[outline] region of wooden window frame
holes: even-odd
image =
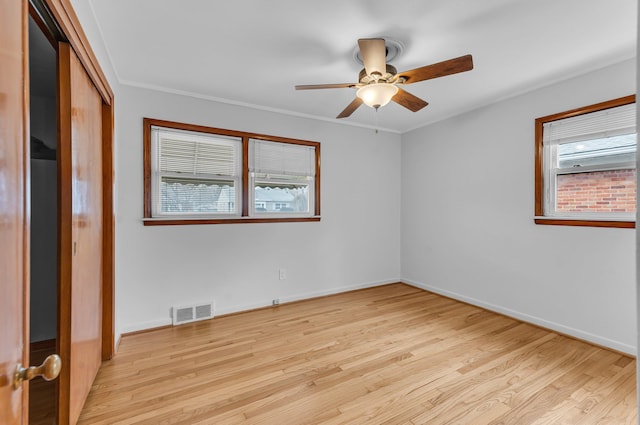
[[[544,216],[544,178],[543,127],[545,123],[595,112],[611,108],[625,105],[635,103],[636,99],[636,95],[631,95],[575,109],[538,118],[535,121],[535,216],[534,220],[535,224],[552,225],[577,226],[623,228],[635,228],[636,224],[634,220],[580,219]]]
[[[303,140],[210,127],[149,118],[143,118],[143,151],[144,173],[144,199],[143,222],[144,226],[169,225],[222,224],[257,223],[294,222],[311,222],[320,221],[320,142]],[[152,198],[151,181],[152,177],[151,130],[153,126],[241,138],[242,142],[242,156],[241,217],[227,218],[186,218],[182,217],[176,218],[152,217]],[[316,174],[314,182],[314,215],[307,217],[249,217],[249,139],[309,146],[315,147],[315,164]]]

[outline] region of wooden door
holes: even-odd
[[[66,43],[59,43],[58,53],[59,67],[59,132],[58,161],[60,185],[59,195],[59,256],[59,352],[63,362],[62,371],[60,375],[58,424],[76,423],[102,360],[102,319],[103,214],[102,165],[102,99],[73,49]]]
[[[0,423],[9,425],[23,424],[26,418],[28,383],[24,383],[17,388],[13,388],[13,375],[19,363],[28,364],[27,338],[28,334],[28,255],[28,215],[26,169],[27,112],[26,43],[27,2],[17,0],[0,0],[0,90]]]

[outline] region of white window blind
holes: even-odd
[[[629,104],[603,110],[545,123],[543,126],[543,145],[549,145],[559,144],[605,138],[627,134],[632,134],[636,132],[636,103]]]
[[[300,176],[315,177],[315,148],[312,146],[256,140],[250,140],[249,165],[250,172],[265,174],[273,174],[287,176]]]
[[[242,143],[240,138],[199,132],[151,126],[152,154],[155,158],[153,170],[152,191],[155,201],[152,205],[153,216],[172,215],[205,215],[209,216],[238,214],[239,190],[241,178]]]
[[[212,136],[202,133],[195,135],[186,132],[156,127],[152,127],[152,132],[156,133],[158,147],[159,173],[174,173],[198,176],[206,175],[211,176],[237,176],[240,172],[240,149],[241,143],[239,139],[221,136]]]

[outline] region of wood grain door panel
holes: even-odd
[[[61,187],[70,190],[59,190],[60,226],[60,238],[59,337],[59,350],[64,363],[60,379],[59,423],[76,423],[100,365],[102,357],[102,243],[103,228],[102,205],[102,99],[75,53],[67,43],[59,43],[59,155],[59,173]]]
[[[112,214],[103,217],[103,207],[111,211],[111,147],[113,108],[106,105],[70,46],[63,43],[59,63],[59,104],[58,113],[60,154],[59,227],[59,330],[58,350],[64,362],[60,380],[58,423],[64,424],[76,422],[101,361],[101,355],[108,359],[113,353],[113,341],[101,352],[103,325],[111,339],[113,335],[113,324],[102,324],[102,279],[106,269],[110,291],[112,288],[112,245],[113,239]],[[28,365],[29,305],[29,234],[28,67],[28,48],[27,25],[29,3],[25,0],[0,0],[0,305],[0,425],[28,424],[28,382],[23,383],[17,390],[13,389],[12,378],[18,364]],[[61,19],[63,31],[77,43],[85,37],[72,24],[77,21],[68,3],[46,0],[56,19]],[[93,54],[80,42],[84,59],[94,65],[92,75],[98,75],[103,91],[106,86],[101,71],[95,67]],[[103,150],[108,157],[105,184],[102,177]],[[107,142],[105,149],[102,131],[103,122],[108,123]],[[110,250],[109,264],[103,263],[105,245]],[[109,229],[109,238],[103,238],[104,222]],[[107,105],[112,105],[112,93],[107,89]],[[108,299],[110,312],[112,299],[111,293]],[[103,184],[109,187],[103,194]]]
[[[26,118],[28,103],[27,98],[26,47],[27,2],[18,0],[0,0],[0,230],[0,423],[9,425],[22,424],[27,415],[26,411],[28,392],[28,382],[13,390],[12,379],[18,363],[28,364],[28,352],[25,341],[28,334],[28,233],[28,208],[26,192],[27,182],[26,158],[27,122]]]

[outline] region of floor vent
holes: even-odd
[[[213,318],[215,313],[215,306],[213,301],[209,303],[204,303],[185,306],[174,306],[172,309],[172,322],[173,326],[181,324]]]

